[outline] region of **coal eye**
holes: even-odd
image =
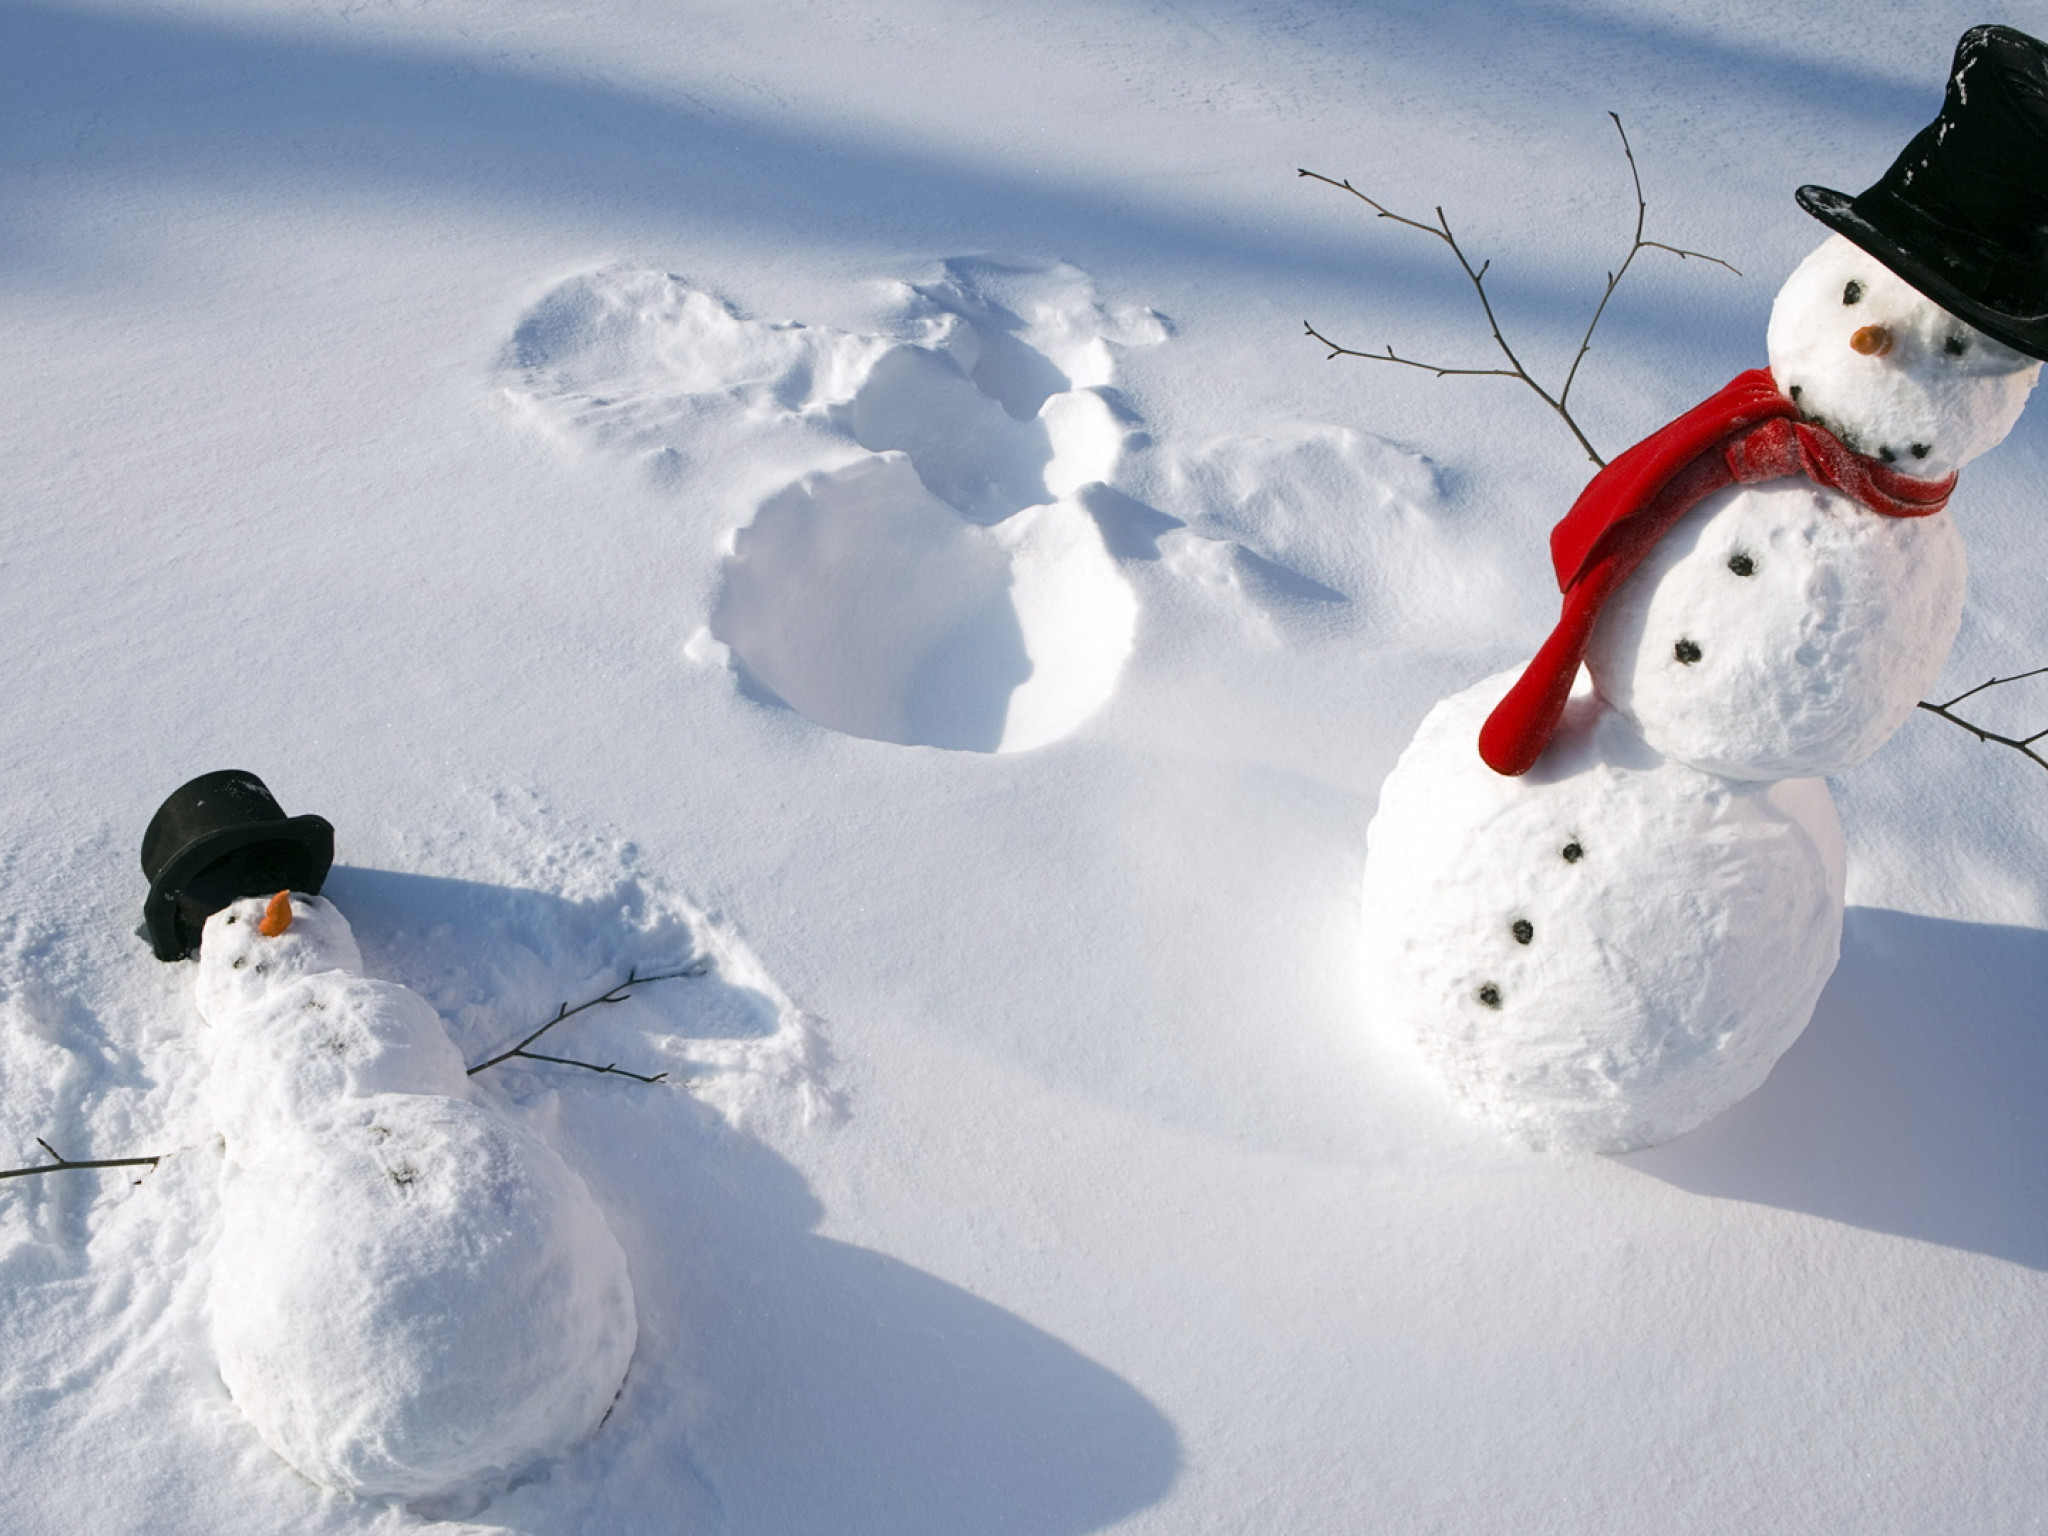
[[[1846,284],[1843,294],[1843,305],[1853,305],[1859,302],[1863,295],[1863,286],[1857,280],[1851,280]]]
[[[1967,352],[1969,344],[1968,339],[1960,334],[1953,334],[1946,338],[1944,345],[1946,352],[1951,355],[1960,356]]]

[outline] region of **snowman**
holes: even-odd
[[[1609,1151],[1652,1145],[1690,1129],[1753,1090],[1806,1023],[1838,956],[1844,889],[1844,842],[1823,776],[1853,768],[1891,736],[1941,670],[1960,621],[1967,562],[1948,504],[1960,467],[2002,441],[2021,413],[2048,346],[2048,45],[2006,27],[1981,26],[1961,38],[1941,115],[1861,197],[1802,187],[1799,202],[1835,232],[1798,266],[1775,299],[1765,343],[1770,367],[1746,373],[1597,474],[1551,536],[1564,613],[1527,667],[1482,682],[1434,708],[1387,780],[1368,838],[1364,912],[1374,996],[1465,1106],[1539,1147]]]
[[[414,1497],[479,1491],[565,1449],[597,1427],[618,1394],[636,1343],[636,1309],[623,1253],[583,1183],[543,1141],[475,1098],[464,1064],[433,1008],[406,987],[365,977],[348,921],[328,900],[286,890],[211,907],[226,887],[289,868],[317,888],[331,856],[331,828],[317,818],[285,819],[255,776],[230,772],[196,779],[165,804],[143,845],[159,954],[197,943],[196,1002],[206,1027],[207,1099],[222,1141],[221,1222],[211,1285],[212,1338],[223,1382],[266,1445],[311,1481],[352,1495]],[[321,848],[307,858],[305,823]]]

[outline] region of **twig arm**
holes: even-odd
[[[1593,335],[1610,301],[1636,256],[1644,249],[1662,250],[1683,259],[1700,259],[1723,267],[1739,277],[1740,271],[1719,258],[1644,238],[1647,209],[1638,167],[1619,115],[1610,110],[1608,114],[1620,138],[1629,170],[1637,209],[1631,246],[1618,268],[1607,274],[1606,286],[1585,331],[1558,398],[1560,411],[1569,396],[1581,364],[1589,351]]]
[[[642,976],[636,969],[630,969],[625,980],[601,994],[573,1006],[564,1001],[558,1008],[557,1014],[510,1047],[467,1069],[467,1075],[473,1076],[501,1063],[519,1057],[581,1067],[598,1072],[611,1072],[649,1082],[664,1080],[666,1073],[650,1078],[609,1066],[600,1068],[591,1063],[542,1055],[528,1049],[535,1041],[566,1020],[596,1007],[625,1001],[634,988],[667,980],[700,978],[709,971],[708,961],[697,960],[675,970]]]
[[[131,1158],[107,1159],[70,1160],[55,1151],[46,1140],[38,1137],[35,1142],[54,1160],[50,1163],[5,1170],[0,1170],[0,1179],[5,1179],[45,1174],[58,1171],[140,1166],[156,1166],[161,1160],[161,1155]]]
[[[1445,244],[1472,285],[1493,339],[1510,365],[1507,369],[1458,369],[1423,363],[1395,355],[1390,345],[1384,353],[1362,352],[1336,345],[1305,322],[1306,333],[1331,349],[1328,357],[1349,356],[1427,369],[1439,376],[1499,376],[1519,379],[1557,413],[1596,467],[1606,463],[1558,397],[1553,397],[1526,369],[1505,336],[1483,283],[1491,261],[1483,261],[1475,268],[1458,241],[1441,206],[1435,207],[1436,223],[1429,224],[1393,212],[1345,180],[1339,180],[1298,167],[1298,175],[1343,189],[1366,203],[1381,217],[1427,233]]]
[[[613,1064],[602,1066],[576,1059],[560,1057],[522,1050],[519,1055],[527,1059],[580,1068],[602,1075],[610,1074],[623,1076],[640,1082],[652,1084],[666,1080],[667,1074],[661,1073],[650,1076],[636,1073]]]
[[[1447,368],[1396,355],[1390,344],[1384,352],[1365,352],[1337,345],[1307,324],[1306,333],[1329,349],[1328,358],[1352,357],[1426,369],[1439,376],[1496,376],[1518,378],[1554,411],[1595,466],[1605,467],[1606,460],[1598,453],[1569,410],[1568,399],[1595,332],[1613,296],[1638,253],[1645,249],[1660,249],[1683,259],[1698,258],[1739,273],[1729,263],[1708,255],[1644,238],[1647,205],[1643,196],[1639,170],[1618,114],[1609,112],[1619,134],[1631,176],[1637,207],[1630,249],[1618,267],[1607,274],[1606,284],[1560,389],[1554,396],[1528,371],[1505,336],[1483,282],[1491,262],[1473,265],[1456,238],[1441,207],[1436,207],[1434,224],[1398,214],[1345,180],[1298,167],[1298,177],[1315,180],[1347,192],[1371,207],[1376,215],[1435,237],[1448,247],[1474,289],[1495,343],[1510,365],[1507,369]]]
[[[2024,737],[2014,737],[1992,731],[1952,712],[1954,705],[1992,687],[2048,673],[2048,666],[2003,678],[1995,677],[1941,704],[1922,701],[1916,706],[1965,730],[1982,742],[2003,745],[2017,751],[2048,771],[2048,759],[2036,745],[2048,739],[2048,727]]]
[[[1348,179],[1340,180],[1303,168],[1298,168],[1298,177],[1316,180],[1345,191],[1367,203],[1379,217],[1422,231],[1438,238],[1449,240],[1446,232],[1440,228],[1397,214],[1355,187]]]
[[[1498,369],[1458,368],[1411,359],[1397,355],[1389,345],[1385,351],[1377,353],[1357,351],[1336,343],[1320,333],[1309,322],[1304,322],[1306,334],[1330,349],[1329,357],[1347,356],[1379,361],[1388,361],[1429,371],[1439,377],[1456,376],[1493,376],[1515,378],[1522,376],[1510,369]]]
[[[1992,677],[1985,682],[1960,694],[1940,705],[1930,705],[1923,703],[1921,707],[1940,713],[1973,696],[1994,687],[2023,680],[2048,673],[2048,666],[2005,677]]]

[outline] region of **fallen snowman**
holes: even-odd
[[[1805,1026],[1840,953],[1845,848],[1824,776],[1854,767],[1891,736],[1941,670],[1960,623],[1967,563],[1947,502],[1960,467],[2002,441],[2021,413],[2048,345],[2048,45],[2006,27],[1983,26],[1961,38],[1941,114],[1861,197],[1802,187],[1799,203],[1835,231],[1794,271],[1775,300],[1767,335],[1768,369],[1751,372],[1602,469],[1551,535],[1564,613],[1527,668],[1485,680],[1433,709],[1387,780],[1368,836],[1364,912],[1375,998],[1411,1035],[1460,1103],[1539,1147],[1617,1152],[1670,1140],[1750,1093]]]
[[[636,1312],[624,1255],[585,1186],[550,1147],[473,1096],[463,1061],[431,1006],[403,986],[366,977],[347,919],[317,891],[332,855],[332,830],[317,818],[286,818],[256,776],[229,771],[192,781],[168,801],[143,842],[152,940],[166,959],[197,943],[196,1000],[209,1037],[207,1097],[224,1145],[221,1234],[213,1263],[212,1334],[221,1375],[234,1401],[270,1448],[311,1481],[349,1494],[414,1498],[483,1489],[567,1448],[598,1426],[618,1394],[636,1343]],[[298,876],[267,898],[229,893],[280,876]]]

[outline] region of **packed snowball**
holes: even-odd
[[[1843,494],[1791,478],[1722,490],[1693,507],[1658,543],[1603,608],[1585,658],[1599,693],[1632,721],[1651,747],[1692,767],[1738,779],[1768,780],[1838,774],[1863,761],[1895,733],[1940,673],[1960,624],[1968,571],[1964,545],[1951,513],[1913,519],[1878,516]]]
[[[1386,781],[1368,838],[1363,912],[1377,1016],[1412,1039],[1464,1106],[1541,1148],[1614,1152],[1662,1142],[1696,1126],[1752,1091],[1803,1028],[1838,956],[1845,850],[1832,802],[1823,782],[1735,783],[1664,759],[1645,747],[1624,718],[1586,691],[1575,696],[1545,756],[1523,777],[1498,776],[1472,750],[1477,728],[1515,676],[1505,672],[1436,705]]]

